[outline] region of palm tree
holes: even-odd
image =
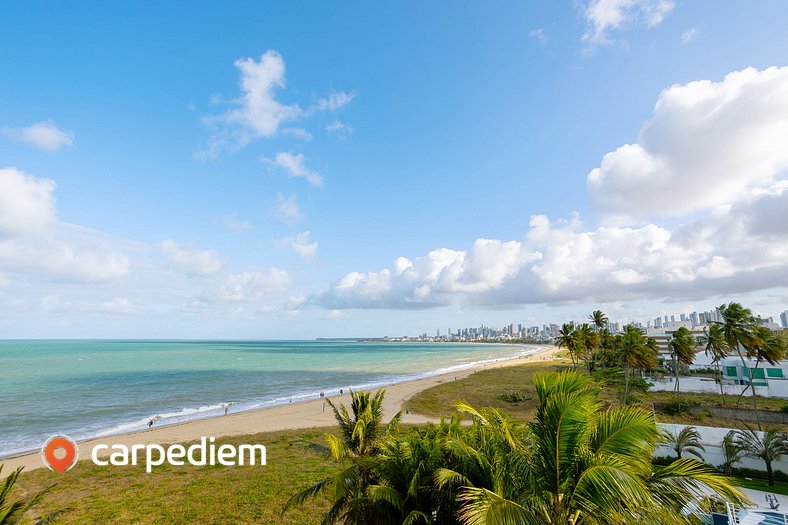
[[[345,467],[332,477],[320,481],[291,497],[283,509],[284,512],[329,488],[333,489],[332,497],[333,503],[323,520],[324,525],[336,523],[361,524],[381,521],[377,519],[378,513],[390,513],[391,495],[387,488],[380,489],[374,483],[373,471],[374,459],[378,454],[385,438],[389,436],[399,423],[401,412],[397,413],[386,426],[382,425],[384,390],[379,390],[375,395],[365,392],[351,392],[351,415],[344,404],[338,408],[327,398],[339,427],[339,436],[324,434],[326,445],[307,443],[303,444],[309,449],[323,454],[339,462],[348,462],[349,466]]]
[[[569,354],[573,364],[573,368],[577,366],[578,342],[578,337],[573,323],[564,323],[558,333],[558,335],[555,340],[556,345],[560,348],[566,348]]]
[[[534,422],[521,426],[492,409],[476,410],[466,405],[459,405],[460,409],[472,415],[475,420],[456,449],[473,468],[464,469],[464,464],[435,473],[438,487],[459,486],[460,518],[465,525],[521,524],[526,525],[592,525],[634,523],[645,525],[687,523],[682,511],[687,505],[696,503],[707,494],[715,494],[735,503],[747,500],[726,478],[692,458],[680,459],[665,467],[652,466],[652,458],[661,434],[649,412],[637,407],[613,407],[603,410],[598,394],[587,378],[572,370],[560,373],[536,374],[534,381],[539,402]]]
[[[625,331],[618,341],[617,345],[624,365],[625,384],[623,400],[623,404],[627,404],[629,385],[630,369],[634,367],[637,368],[651,368],[656,365],[656,351],[648,345],[648,341],[640,330],[630,325],[625,327]]]
[[[677,459],[681,459],[684,452],[703,460],[703,456],[699,452],[705,450],[700,440],[700,434],[694,426],[688,426],[683,428],[680,432],[676,433],[665,431],[664,435],[666,444],[672,448],[677,455]]]
[[[45,490],[32,497],[11,502],[9,502],[9,495],[18,478],[24,467],[19,467],[5,478],[0,485],[0,525],[15,525],[19,523],[26,512],[39,502],[47,490]],[[55,517],[57,513],[53,513],[41,518],[35,522],[37,525],[45,523]],[[0,475],[4,466],[0,463]]]
[[[668,346],[671,353],[676,383],[675,390],[678,397],[680,391],[679,384],[679,364],[691,365],[694,360],[696,352],[696,341],[688,329],[684,327],[681,327],[674,332]]]
[[[749,347],[747,353],[748,357],[756,359],[756,364],[752,371],[752,378],[757,377],[757,371],[761,363],[765,361],[773,365],[782,360],[786,357],[786,345],[784,340],[765,326],[758,326],[753,329],[753,336],[750,340]],[[742,391],[742,396],[747,388],[751,388],[758,429],[761,430],[761,424],[759,414],[757,407],[757,399],[754,382],[750,380],[750,384]]]
[[[719,308],[722,321],[716,324],[721,325],[724,336],[729,352],[736,352],[748,377],[748,387],[753,385],[754,373],[747,364],[745,357],[754,344],[756,322],[751,310],[745,308],[739,303],[732,302],[726,305],[722,304]],[[758,427],[759,431],[761,427],[759,413],[757,407],[757,396],[753,386],[752,391],[753,407]]]
[[[736,444],[743,451],[745,456],[760,459],[765,462],[769,486],[774,486],[774,476],[772,467],[772,463],[777,460],[784,454],[788,453],[787,435],[783,432],[773,429],[763,432],[757,432],[745,426],[744,429],[734,431]]]
[[[593,372],[596,358],[596,352],[599,346],[600,337],[598,332],[593,329],[589,324],[585,323],[577,330],[579,346],[585,350],[585,354],[588,373]]]
[[[728,354],[729,348],[726,342],[723,327],[719,324],[713,324],[704,329],[704,335],[705,353],[712,358],[712,362],[715,366],[717,371],[717,379],[719,383],[720,390],[720,394],[723,406],[725,405],[725,401],[720,363]]]
[[[597,330],[601,330],[603,328],[608,324],[609,320],[607,316],[600,310],[594,310],[590,316],[589,314],[589,319],[594,326],[595,326]]]
[[[744,452],[739,444],[736,440],[736,436],[735,431],[729,431],[724,437],[722,443],[722,448],[724,459],[721,468],[726,476],[732,476],[733,474],[732,470],[734,465],[740,461],[744,456]]]

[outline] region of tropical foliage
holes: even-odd
[[[590,379],[576,371],[536,374],[534,384],[539,403],[534,420],[526,424],[512,419],[498,409],[478,409],[460,402],[455,406],[473,420],[470,426],[461,426],[459,418],[401,436],[383,431],[375,449],[360,460],[357,454],[343,455],[346,465],[335,479],[319,482],[347,488],[331,493],[334,504],[324,523],[341,520],[349,524],[453,524],[476,525],[520,524],[524,525],[679,524],[692,523],[683,510],[709,493],[740,504],[747,500],[728,479],[693,458],[682,458],[663,468],[652,464],[653,454],[662,436],[649,412],[630,406],[604,408]],[[322,489],[316,485],[292,498],[292,505]],[[363,485],[356,470],[363,470]]]
[[[684,453],[692,455],[700,459],[703,459],[701,452],[706,450],[701,443],[701,438],[699,433],[695,427],[688,426],[675,433],[667,430],[664,435],[666,444],[671,447],[676,454],[677,459],[681,459]]]
[[[6,477],[0,484],[0,525],[15,525],[21,522],[22,518],[31,508],[37,504],[44,494],[45,491],[38,494],[32,497],[10,501],[10,492],[16,483],[23,468],[20,467]],[[56,516],[54,514],[50,514],[35,522],[37,525],[46,523]],[[0,464],[0,476],[2,473],[3,465]]]
[[[788,453],[788,436],[786,433],[773,429],[763,432],[756,431],[748,427],[734,431],[734,441],[737,447],[742,451],[745,456],[763,460],[766,466],[769,487],[774,485],[774,474],[772,466],[773,462],[777,461],[781,456]]]

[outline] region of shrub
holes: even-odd
[[[665,403],[662,407],[662,409],[666,414],[673,415],[685,414],[689,413],[690,409],[693,405],[691,402],[683,400],[678,400]]]
[[[766,470],[761,470],[750,468],[732,468],[731,470],[734,476],[738,476],[765,480],[768,478]],[[774,470],[774,480],[782,482],[788,482],[788,474],[779,470]]]
[[[506,392],[498,395],[497,397],[498,399],[508,403],[516,403],[526,401],[532,399],[532,397],[522,392],[513,391],[511,392]]]
[[[784,404],[781,409],[781,413],[786,414],[788,414],[788,404]]]

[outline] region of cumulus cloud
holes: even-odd
[[[582,14],[590,26],[582,38],[594,44],[610,43],[610,32],[626,28],[631,25],[643,25],[647,27],[653,27],[659,25],[674,7],[674,3],[669,0],[592,0],[583,6]]]
[[[222,269],[223,264],[215,250],[203,250],[191,244],[180,244],[172,240],[165,240],[160,243],[160,248],[168,257],[169,262],[173,268],[190,276],[203,276],[216,274]]]
[[[320,174],[310,169],[306,165],[306,157],[302,154],[294,154],[290,152],[279,152],[273,160],[262,156],[261,161],[273,167],[281,169],[290,177],[306,179],[312,186],[321,187],[325,184]]]
[[[316,253],[318,246],[317,241],[309,242],[309,239],[311,232],[307,230],[296,235],[290,236],[274,241],[276,246],[293,249],[295,251],[305,259],[312,259]]]
[[[720,82],[705,80],[670,87],[661,93],[651,119],[641,129],[637,142],[624,145],[604,156],[600,165],[588,174],[587,185],[592,205],[606,214],[629,217],[678,216],[729,204],[749,197],[784,177],[788,164],[788,78],[788,67],[773,67],[762,71],[752,68],[730,73]]]
[[[0,173],[0,239],[29,234],[40,234],[56,222],[55,203],[53,192],[56,186],[53,180],[45,179],[38,179],[14,168],[1,168]]]
[[[73,145],[73,132],[59,129],[53,121],[49,120],[36,123],[24,128],[3,128],[2,134],[13,140],[25,143],[49,151],[56,151],[63,147],[68,147]]]
[[[477,240],[467,252],[440,248],[414,259],[398,258],[390,267],[374,272],[350,272],[313,298],[314,302],[331,309],[364,308],[424,308],[444,306],[457,302],[486,306],[537,304],[556,304],[581,301],[600,302],[642,299],[667,299],[705,298],[713,295],[755,291],[788,285],[788,211],[788,183],[781,181],[765,191],[708,216],[693,219],[672,228],[655,225],[585,227],[577,215],[565,220],[552,221],[543,215],[533,215],[523,241]]]
[[[274,215],[281,220],[289,224],[293,224],[304,219],[304,215],[298,205],[296,195],[292,194],[286,197],[279,193],[278,193],[274,204],[273,211]]]
[[[61,280],[83,282],[91,282],[109,280],[125,276],[129,270],[129,261],[126,255],[114,247],[107,237],[95,231],[63,223],[57,218],[54,195],[55,183],[48,179],[40,179],[13,168],[2,168],[0,172],[0,271],[47,280]]]
[[[279,92],[285,88],[286,67],[282,55],[274,50],[268,50],[257,61],[253,58],[244,58],[236,60],[234,64],[239,73],[240,96],[228,101],[216,97],[211,101],[216,104],[226,104],[231,107],[225,112],[205,117],[204,122],[215,128],[216,132],[209,140],[206,148],[197,154],[198,158],[214,158],[224,151],[233,151],[243,148],[255,139],[270,138],[280,134],[289,135],[308,141],[313,137],[308,131],[295,123],[316,113],[325,112],[335,112],[351,103],[356,94],[339,91],[319,99],[316,103],[305,109],[295,103],[284,103],[279,98]]]
[[[291,279],[288,273],[281,269],[273,267],[266,271],[251,271],[227,275],[218,286],[212,288],[202,294],[201,300],[211,303],[239,303],[254,302],[266,297],[282,293],[291,287]]]

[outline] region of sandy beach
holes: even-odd
[[[224,416],[170,425],[144,431],[103,437],[79,442],[80,461],[88,460],[93,446],[100,443],[129,445],[134,444],[154,444],[185,443],[197,440],[203,436],[221,437],[291,429],[331,426],[335,424],[333,414],[328,406],[320,399],[235,413]],[[548,346],[532,355],[499,360],[493,364],[480,365],[449,373],[416,380],[401,382],[385,387],[386,393],[384,407],[386,420],[407,407],[407,401],[418,392],[444,382],[464,378],[477,371],[492,367],[512,366],[531,361],[551,359],[557,348]],[[0,460],[4,465],[2,474],[6,475],[22,465],[27,471],[44,467],[39,451]],[[432,419],[418,414],[403,414],[403,423],[426,423]],[[334,403],[340,404],[351,398],[346,395],[331,398]]]

